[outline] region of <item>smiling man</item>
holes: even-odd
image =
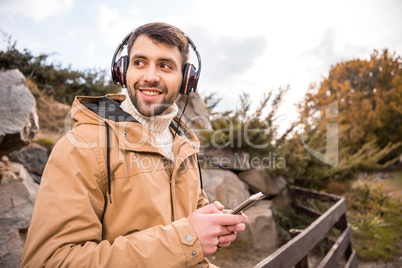
[[[206,257],[221,247],[227,247],[236,237],[236,232],[245,230],[246,215],[231,215],[217,202],[209,204],[202,186],[197,158],[199,143],[193,132],[185,124],[178,126],[176,99],[179,93],[187,94],[186,66],[189,54],[189,39],[178,29],[165,23],[152,23],[141,26],[132,32],[127,45],[128,55],[121,71],[117,73],[123,86],[128,88],[126,95],[109,95],[102,97],[77,97],[73,103],[72,116],[76,122],[72,130],[62,137],[53,150],[43,174],[23,255],[22,267],[214,267]]]

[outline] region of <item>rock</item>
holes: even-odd
[[[41,178],[42,176],[34,174],[35,173],[29,173],[29,174],[36,183],[39,184],[41,183]]]
[[[266,197],[276,196],[282,191],[284,190],[287,184],[286,180],[282,176],[276,177],[272,177],[262,168],[255,168],[244,172],[240,172],[238,175],[240,179],[248,184],[250,188],[250,193],[256,193],[260,191],[263,192]]]
[[[290,200],[287,194],[287,190],[285,187],[285,189],[281,191],[278,195],[275,196],[272,200],[276,207],[283,207],[281,208],[288,206],[290,204]]]
[[[273,177],[273,179],[276,189],[280,192],[284,191],[286,189],[287,183],[286,179],[284,177],[280,176],[276,177]]]
[[[249,155],[243,151],[239,149],[227,148],[216,148],[214,149],[203,149],[200,155],[200,162],[203,167],[208,168],[208,167],[225,169],[233,171],[245,171],[250,169]]]
[[[195,134],[199,137],[201,132],[207,130],[213,130],[210,122],[209,117],[210,116],[205,103],[200,96],[196,93],[190,93],[187,106],[183,115],[182,120],[193,130]],[[188,96],[181,96],[175,101],[179,108],[179,114],[181,114],[185,105]]]
[[[248,222],[246,224],[246,231],[237,233],[237,240],[241,241],[246,241],[255,249],[271,251],[275,249],[277,244],[277,231],[276,224],[273,217],[272,206],[272,201],[268,200],[261,200],[256,204],[245,212],[248,218]]]
[[[23,148],[18,151],[13,151],[15,152],[10,153],[9,157],[11,161],[18,162],[22,164],[27,170],[29,172],[33,174],[41,176],[49,156],[48,151],[45,147],[38,145],[34,144],[30,144],[29,146]]]
[[[224,205],[226,209],[231,209],[239,204],[249,197],[248,187],[244,182],[240,181],[238,177],[232,172],[227,170],[217,169],[203,169],[202,174],[204,189],[206,191],[208,198],[210,202],[218,201]]]
[[[26,234],[32,215],[34,203],[39,186],[34,182],[22,164],[11,162],[2,162],[0,173],[0,236],[4,242],[0,243],[0,267],[20,267],[20,265]]]
[[[395,178],[394,177],[392,173],[386,172],[359,172],[357,175],[357,180],[374,180],[375,182],[380,181],[391,179]]]
[[[17,150],[28,144],[32,139],[39,128],[38,117],[36,110],[35,100],[28,88],[25,82],[25,78],[21,72],[17,70],[9,70],[4,72],[0,72],[0,95],[2,96],[0,99],[0,155],[4,155],[14,150]]]

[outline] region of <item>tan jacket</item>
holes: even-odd
[[[175,139],[174,146],[175,162],[169,159],[163,150],[159,149],[151,133],[133,118],[119,107],[119,103],[125,98],[121,95],[108,95],[108,97],[76,97],[71,112],[76,123],[74,128],[63,136],[52,151],[43,175],[22,259],[22,267],[152,267],[208,267],[208,261],[203,256],[202,247],[191,225],[186,218],[191,212],[208,203],[207,197],[201,188],[196,156],[199,149],[199,143],[194,133],[182,123],[180,128],[185,131],[189,138],[179,131]],[[172,134],[176,125],[172,122],[171,128]]]

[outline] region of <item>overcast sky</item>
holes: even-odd
[[[148,22],[161,21],[173,24],[188,34],[197,46],[202,58],[203,67],[198,89],[201,96],[216,91],[216,97],[223,98],[218,110],[236,110],[238,95],[242,92],[249,92],[257,105],[263,93],[290,84],[291,90],[287,95],[281,114],[291,121],[295,118],[294,105],[302,99],[310,83],[319,82],[325,77],[332,66],[339,62],[356,58],[368,58],[374,49],[381,50],[385,48],[402,56],[402,0],[350,0],[312,1],[308,0],[278,1],[246,1],[206,0],[184,1],[149,0],[145,1],[133,0],[0,0],[0,30],[11,35],[20,50],[27,48],[36,56],[40,53],[55,54],[51,59],[62,64],[80,70],[91,68],[109,69],[111,60],[115,49],[124,36],[138,26]],[[3,50],[7,44],[2,38],[0,45]]]

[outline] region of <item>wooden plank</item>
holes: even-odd
[[[306,255],[293,267],[296,268],[307,268],[309,267],[308,262],[308,255]],[[300,234],[303,230],[297,229],[290,229],[289,231],[291,235],[292,239],[293,238]]]
[[[292,267],[302,259],[318,242],[324,238],[326,234],[330,229],[340,218],[346,211],[347,207],[346,202],[344,197],[340,197],[340,199],[330,208],[309,226],[305,230],[269,256],[255,266],[257,268],[265,267],[266,268],[281,268],[279,267],[287,268]]]
[[[300,187],[294,186],[289,186],[290,190],[295,194],[304,196],[320,200],[326,202],[334,202],[338,201],[341,197],[336,195],[312,190],[306,189]]]
[[[352,225],[348,224],[347,228],[346,228],[326,255],[319,265],[318,268],[328,268],[337,267],[339,261],[343,256],[347,248],[350,244],[350,242],[352,235],[351,226]]]
[[[352,250],[352,253],[349,258],[345,266],[345,268],[357,268],[358,260],[357,262],[356,251],[354,250]]]

